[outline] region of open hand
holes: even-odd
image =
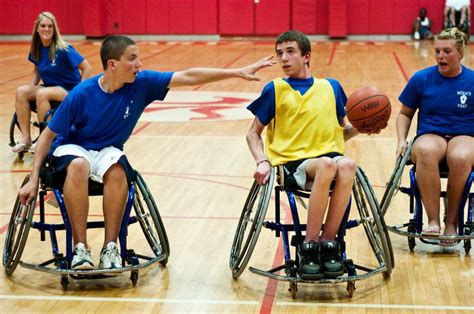
[[[246,80],[253,81],[259,81],[260,77],[256,74],[260,69],[271,66],[277,63],[273,59],[273,55],[264,58],[252,64],[242,68],[241,71],[242,78]]]

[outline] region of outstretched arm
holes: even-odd
[[[246,137],[247,143],[252,154],[255,160],[257,166],[254,175],[255,179],[259,185],[265,184],[269,179],[270,175],[271,165],[266,156],[264,152],[264,145],[262,140],[261,135],[265,126],[260,121],[256,116],[248,132]]]
[[[269,56],[249,65],[241,68],[231,69],[209,68],[194,68],[182,71],[175,72],[172,77],[168,87],[190,86],[203,84],[233,78],[240,78],[251,81],[256,81],[261,80],[256,73],[263,68],[274,65],[276,62],[272,60],[273,56]]]

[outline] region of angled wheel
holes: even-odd
[[[356,179],[353,189],[353,193],[364,228],[374,253],[380,265],[385,264],[386,268],[385,273],[388,277],[390,275],[394,266],[394,259],[393,252],[388,231],[378,205],[375,194],[370,185],[369,182],[362,169],[358,167],[356,174]]]
[[[14,272],[21,258],[28,236],[29,231],[31,226],[35,208],[36,198],[27,206],[25,206],[20,203],[19,196],[17,196],[6,234],[3,255],[3,264],[6,273],[9,277]],[[22,183],[22,187],[29,181],[30,175],[27,175]]]
[[[408,144],[407,148],[404,155],[399,157],[397,160],[395,168],[390,178],[380,204],[380,210],[383,217],[386,213],[394,195],[400,187],[401,180],[404,169],[410,157],[413,140],[411,140]]]
[[[167,257],[160,262],[163,266],[166,265],[170,252],[170,248],[168,238],[164,226],[153,197],[148,188],[141,175],[137,171],[137,178],[135,182],[136,188],[133,202],[133,206],[135,210],[137,219],[152,250],[156,256],[163,254]]]
[[[255,180],[251,188],[244,206],[242,210],[233,241],[230,254],[229,262],[229,266],[232,271],[233,278],[235,279],[239,277],[247,265],[255,246],[265,218],[266,213],[273,189],[274,179],[274,170],[272,167],[269,180],[266,184],[261,186],[260,187]]]

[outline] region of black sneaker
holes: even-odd
[[[322,241],[320,245],[321,247],[321,256],[323,271],[324,276],[328,278],[335,278],[344,275],[340,246],[339,242],[333,240],[330,241]]]
[[[323,275],[321,271],[319,252],[319,243],[313,241],[301,243],[297,247],[297,251],[299,262],[298,271],[301,278],[307,280],[314,280],[321,279]]]

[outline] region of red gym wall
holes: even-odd
[[[333,37],[342,37],[346,35],[410,34],[412,23],[421,7],[426,7],[435,32],[439,31],[442,25],[445,0],[0,0],[0,35],[18,35],[31,34],[34,21],[39,12],[46,10],[51,12],[57,17],[61,32],[65,34],[78,34],[93,37],[99,37],[114,33],[129,34],[159,35],[186,34],[197,35],[208,34],[256,36],[275,35],[289,29],[297,29],[311,35],[329,35]]]

